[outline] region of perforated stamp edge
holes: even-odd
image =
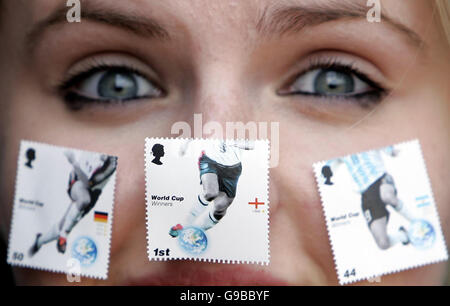
[[[162,257],[153,257],[151,254],[152,251],[150,246],[151,236],[149,232],[149,222],[151,222],[149,203],[149,197],[147,169],[151,161],[150,156],[148,153],[151,148],[149,148],[149,142],[153,140],[193,140],[191,141],[200,140],[204,141],[207,140],[221,140],[217,138],[187,138],[179,137],[175,138],[171,137],[145,137],[144,156],[144,169],[146,192],[145,191],[146,213],[146,225],[147,251],[148,259],[151,261],[167,261],[188,260],[192,261],[216,263],[231,264],[253,264],[268,265],[270,262],[270,238],[269,240],[270,232],[270,205],[269,192],[270,186],[269,182],[270,178],[270,141],[267,139],[259,139],[254,141],[266,142],[266,150],[267,154],[266,163],[266,179],[267,219],[266,227],[267,259],[266,261],[237,260],[217,259],[189,257],[166,258]],[[224,139],[227,140],[246,140],[244,139]]]
[[[20,152],[22,152],[22,147],[28,144],[51,147],[55,148],[59,150],[64,149],[80,152],[85,152],[95,154],[105,154],[99,152],[86,150],[75,148],[51,144],[30,140],[22,139],[19,144],[19,148],[17,152],[17,163],[15,185],[15,191],[13,201],[13,207],[11,217],[10,232],[9,232],[7,256],[7,263],[13,266],[24,268],[28,268],[43,271],[66,274],[68,271],[61,269],[56,269],[49,267],[36,266],[22,263],[11,260],[12,256],[12,251],[10,247],[13,234],[14,223],[16,218],[16,214],[18,214],[16,205],[18,194],[18,184],[21,173],[20,160]],[[106,254],[106,263],[105,272],[96,274],[82,272],[80,276],[96,279],[106,280],[108,278],[108,274],[110,262],[111,242],[112,229],[114,222],[114,217],[116,182],[117,169],[116,170],[111,180],[113,185],[112,188],[112,203],[110,219],[111,221],[106,239],[108,246],[108,250]],[[117,167],[119,167],[118,156],[107,155],[117,158]]]
[[[448,260],[448,252],[447,248],[445,256],[435,260],[431,260],[404,268],[396,269],[386,272],[358,277],[350,280],[343,279],[340,277],[341,273],[340,272],[341,270],[336,260],[335,244],[331,236],[331,224],[327,216],[322,189],[320,182],[320,166],[327,162],[327,161],[335,159],[340,157],[335,157],[319,161],[313,164],[313,170],[321,201],[322,209],[322,213],[326,223],[328,239],[331,247],[335,269],[339,283],[343,285],[349,284],[379,277],[384,275],[388,275],[433,264]],[[433,189],[429,180],[428,171],[419,140],[414,138],[413,140],[396,143],[395,146],[413,144],[417,145],[424,170],[427,175],[428,188],[430,191],[430,195],[434,203],[435,203],[434,199]],[[445,239],[443,234],[437,205],[434,206],[438,214],[437,218],[440,235]],[[361,151],[344,155],[344,157],[371,151],[377,151],[386,147],[386,146],[375,149]]]

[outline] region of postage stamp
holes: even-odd
[[[313,166],[320,193],[331,245],[335,261],[338,279],[341,285],[438,262],[447,260],[448,254],[438,215],[419,142],[415,140],[372,151],[358,153],[314,164]]]
[[[150,260],[162,260],[187,259],[225,263],[248,263],[269,264],[269,202],[268,193],[269,167],[269,142],[265,140],[248,141],[243,140],[190,139],[147,138],[145,151],[146,163],[146,194],[147,208],[148,254]]]
[[[8,263],[19,266],[105,279],[108,271],[111,230],[117,158],[98,153],[90,152],[22,140],[19,152],[13,213],[7,259]]]

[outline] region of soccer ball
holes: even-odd
[[[78,260],[82,266],[86,267],[92,265],[96,261],[97,255],[97,247],[95,243],[90,237],[82,236],[75,240],[72,246],[72,251],[71,253],[72,257]]]
[[[207,246],[207,239],[206,235],[203,230],[195,227],[188,227],[183,229],[179,235],[178,240],[179,244],[183,250],[190,254],[197,255],[201,254],[206,250]]]
[[[428,249],[433,245],[436,238],[436,234],[434,229],[432,225],[426,220],[419,219],[417,220],[413,220],[410,226],[408,231],[408,235],[412,245],[420,249]]]

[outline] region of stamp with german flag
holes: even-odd
[[[94,214],[94,221],[96,224],[96,234],[99,236],[104,236],[106,237],[108,233],[108,214],[107,212],[99,211],[95,211]]]
[[[96,222],[107,223],[108,219],[108,213],[104,212],[95,211],[94,216],[94,221]]]
[[[22,141],[19,152],[16,190],[8,253],[8,262],[13,265],[96,278],[106,278],[108,270],[115,182],[117,158],[99,153],[84,151],[28,141]]]

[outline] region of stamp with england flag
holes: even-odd
[[[371,151],[358,153],[317,163],[313,166],[321,198],[338,277],[340,284],[345,284],[447,260],[448,254],[438,215],[419,142],[415,140]]]
[[[147,138],[145,147],[146,175],[147,226],[148,234],[148,255],[150,260],[194,260],[223,263],[246,263],[269,264],[269,203],[268,199],[269,161],[269,142],[265,140],[243,140]]]
[[[112,219],[117,158],[112,156],[29,141],[22,141],[19,150],[16,186],[7,260],[12,265],[96,278],[106,279],[108,270]]]

